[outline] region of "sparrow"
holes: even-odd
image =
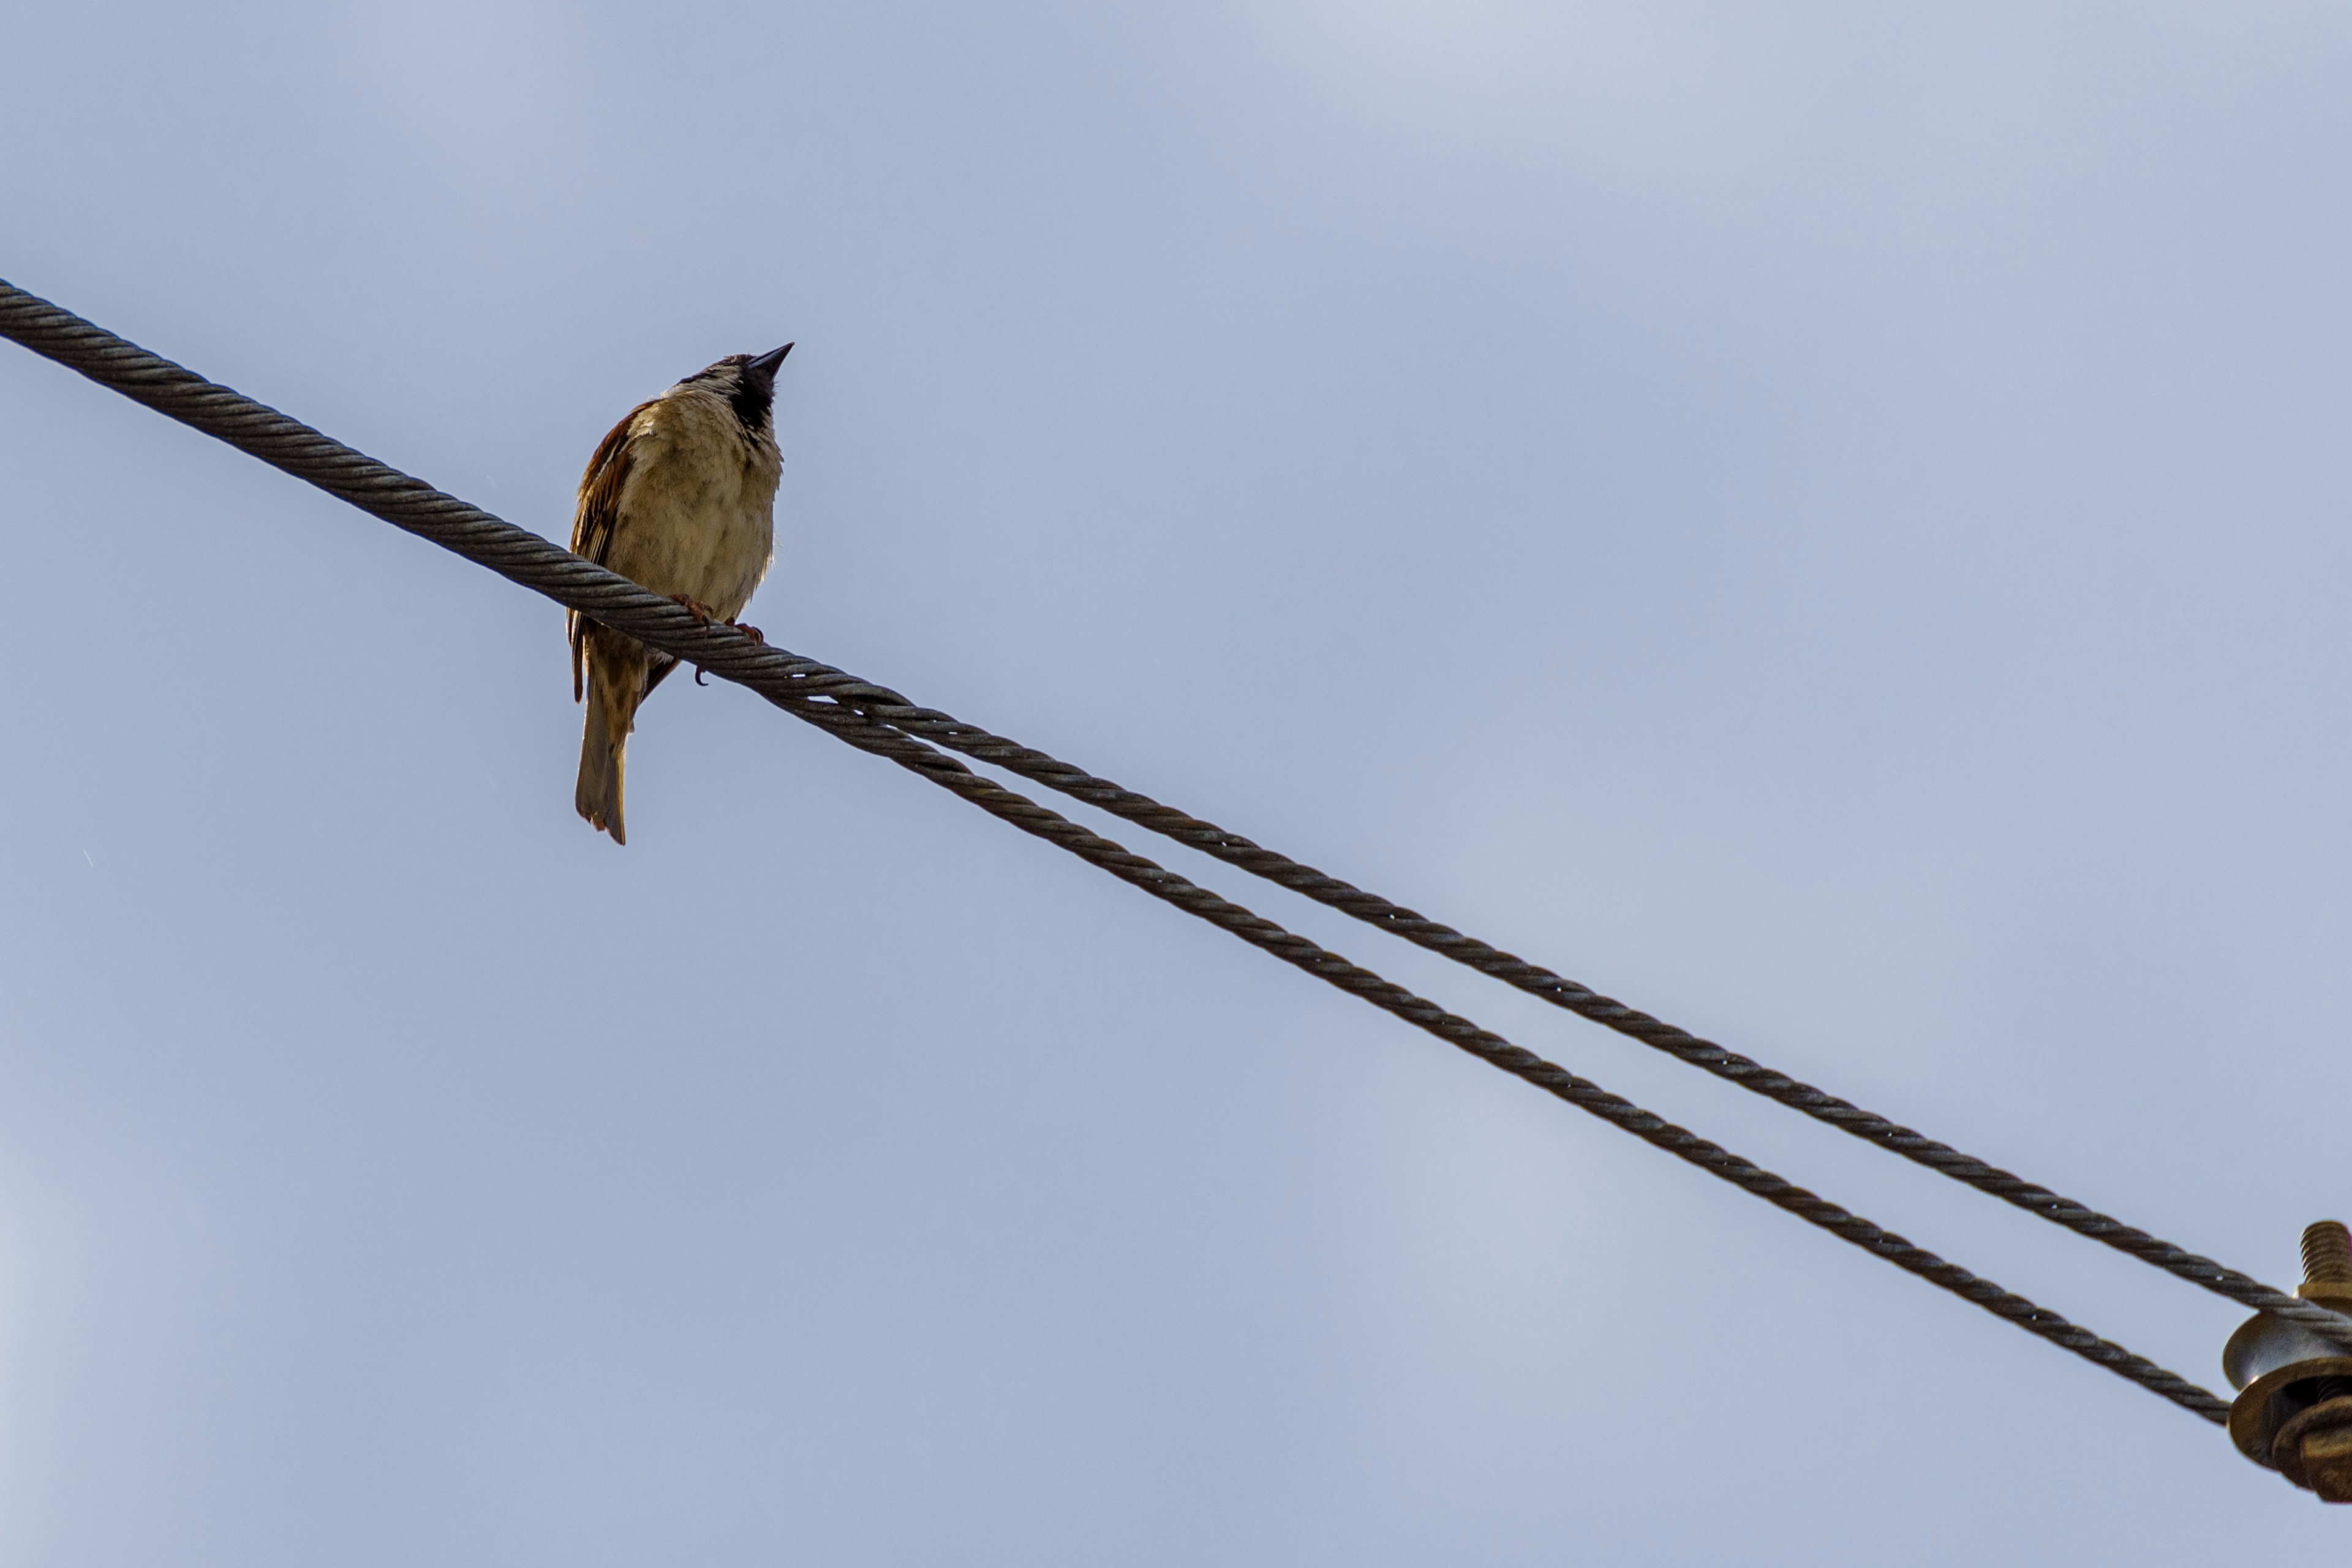
[[[733,625],[770,568],[772,556],[772,507],[782,465],[771,420],[775,375],[792,343],[762,355],[729,355],[632,410],[600,442],[580,484],[571,549],[653,592],[674,598],[701,618]],[[566,617],[575,699],[587,704],[574,804],[582,818],[624,845],[624,754],[638,705],[677,665],[673,658],[571,611]]]

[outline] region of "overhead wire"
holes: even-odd
[[[910,702],[899,693],[698,618],[681,605],[117,336],[40,298],[0,280],[0,333],[110,388],[667,653],[744,686],[846,743],[893,761],[996,816],[1748,1192],[2211,1420],[2222,1420],[2227,1405],[2179,1376],[1715,1145],[983,777],[927,742],[933,740],[1134,821],[1507,982],[2238,1300],[2352,1344],[2352,1321],[2140,1232],[1359,889],[1047,755]]]
[[[935,710],[885,701],[868,704],[867,711],[902,730],[995,765],[1137,824],[1519,989],[1690,1065],[2254,1310],[2272,1312],[2352,1345],[2352,1319],[2273,1289],[2250,1276],[2186,1249],[1593,990],[1558,973],[1220,827],[1051,756]]]

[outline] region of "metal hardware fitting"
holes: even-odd
[[[2224,1373],[2240,1392],[2231,1409],[2227,1429],[2242,1454],[2331,1503],[2352,1502],[2352,1352],[2296,1324],[2259,1313],[2235,1331],[2222,1352]],[[2352,1229],[2329,1219],[2307,1226],[2301,1241],[2305,1277],[2296,1294],[2338,1311],[2352,1311]]]

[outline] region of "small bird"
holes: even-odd
[[[698,616],[732,626],[769,569],[772,555],[772,509],[782,464],[771,421],[774,378],[793,343],[759,356],[730,354],[632,410],[600,443],[581,481],[571,549],[652,591],[676,599]],[[572,612],[566,616],[575,700],[587,703],[575,804],[583,819],[625,845],[624,777],[625,745],[640,702],[677,667],[676,659]]]

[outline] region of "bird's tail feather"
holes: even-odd
[[[635,690],[627,690],[591,658],[586,686],[586,716],[575,795],[576,811],[593,826],[610,833],[616,844],[626,843],[623,812],[625,746],[632,725]]]

